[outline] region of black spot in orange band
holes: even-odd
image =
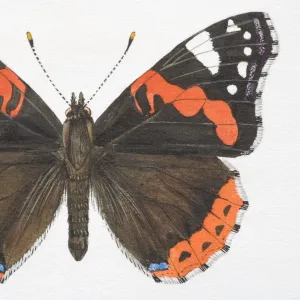
[[[180,256],[179,259],[180,262],[185,260],[191,256],[191,253],[186,251],[183,251]]]
[[[224,227],[224,225],[218,225],[217,227],[216,225],[215,231],[217,236],[219,236],[221,233]]]
[[[204,242],[202,245],[202,251],[204,251],[212,244],[209,242]]]
[[[232,205],[229,205],[225,207],[223,211],[224,216],[227,216],[230,210],[231,206]]]

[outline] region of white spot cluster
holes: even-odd
[[[252,49],[249,47],[245,47],[244,49],[244,53],[246,56],[250,56],[252,52]],[[245,38],[243,39],[250,40],[251,38],[251,33],[247,31],[245,31],[243,37]]]
[[[199,61],[207,68],[208,68],[212,75],[218,73],[219,69],[220,60],[220,56],[218,52],[214,50],[213,43],[210,37],[210,33],[206,31],[202,31],[196,36],[186,44],[186,48],[194,54],[198,61]]]
[[[229,19],[228,22],[227,28],[226,32],[232,32],[239,31],[242,29],[236,25],[235,24],[233,20]]]

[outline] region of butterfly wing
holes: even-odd
[[[32,89],[11,70],[0,61],[0,195],[0,283],[8,278],[32,253],[43,239],[50,225],[61,202],[64,189],[64,168],[58,154],[53,152],[59,148],[61,144],[62,125],[52,111]]]
[[[211,266],[214,261],[228,251],[232,237],[239,230],[241,218],[249,203],[241,199],[238,173],[225,165],[222,161],[215,157],[163,155],[129,154],[124,153],[104,156],[95,166],[92,178],[92,183],[99,210],[109,227],[118,245],[129,259],[146,274],[153,277],[158,282],[182,283],[196,274],[204,271]]]
[[[20,159],[11,155],[4,164],[0,164],[0,265],[0,281],[4,281],[17,269],[22,265],[33,252],[43,239],[52,221],[61,202],[64,188],[63,166],[52,159],[46,162],[36,158],[29,157],[21,163],[15,162]],[[0,151],[0,159],[2,154]]]
[[[0,121],[1,125],[0,130],[0,151],[7,148],[46,149],[55,149],[59,148],[61,144],[62,124],[51,110],[46,104],[30,87],[30,86],[17,76],[13,71],[0,61]]]
[[[228,18],[204,29],[181,43],[149,70],[127,88],[95,123],[96,146],[100,146],[92,177],[93,190],[100,211],[117,243],[131,261],[142,270],[159,282],[184,282],[195,274],[206,270],[219,257],[228,250],[233,236],[240,228],[241,218],[249,203],[242,198],[238,172],[225,165],[217,156],[234,157],[251,152],[257,144],[261,126],[260,103],[263,84],[269,67],[278,53],[278,43],[275,31],[267,14],[254,12]]]
[[[204,155],[209,155],[233,157],[250,153],[259,141],[261,124],[260,105],[262,90],[270,65],[278,53],[278,42],[274,28],[268,15],[260,12],[254,12],[231,17],[214,24],[195,34],[181,43],[162,59],[127,88],[95,123],[96,130],[96,145],[101,146],[111,145],[115,151],[123,152],[157,154],[196,153]]]

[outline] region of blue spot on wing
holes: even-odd
[[[0,264],[0,272],[3,273],[4,273],[5,269],[4,265]]]
[[[163,262],[159,263],[154,263],[150,264],[149,268],[148,268],[150,272],[156,271],[167,270],[169,268],[167,263]]]

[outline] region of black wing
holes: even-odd
[[[96,146],[112,146],[115,151],[122,152],[158,154],[195,153],[203,155],[209,155],[235,157],[244,154],[249,154],[255,147],[259,141],[261,124],[260,103],[263,86],[268,70],[278,51],[278,42],[274,28],[268,15],[260,12],[252,12],[228,18],[208,27],[182,42],[125,90],[95,123]]]
[[[59,148],[61,144],[62,124],[51,110],[41,98],[22,80],[10,69],[0,61],[0,121],[1,125],[0,130],[0,150],[9,148],[20,149],[55,149]]]
[[[231,239],[240,228],[241,218],[249,203],[241,197],[241,186],[238,182],[238,173],[225,165],[215,156],[226,156],[233,157],[250,153],[257,144],[261,124],[260,103],[263,84],[269,67],[278,53],[278,41],[269,16],[260,12],[253,12],[232,17],[219,22],[197,33],[180,44],[126,89],[96,122],[95,127],[96,145],[102,147],[93,168],[92,185],[100,211],[118,244],[132,262],[158,282],[184,282],[198,272],[204,271],[219,257],[228,250]]]

